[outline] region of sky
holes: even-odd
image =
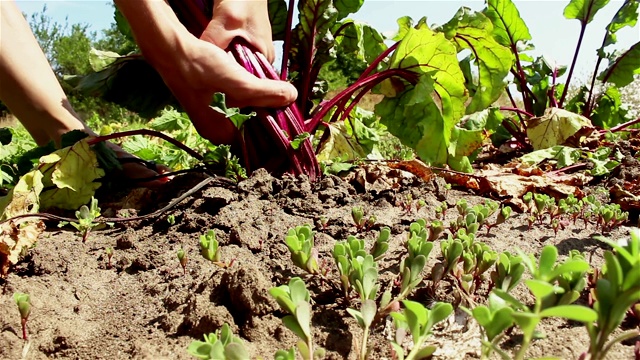
[[[569,0],[514,0],[522,18],[528,26],[536,49],[532,54],[547,56],[561,64],[570,65],[579,34],[580,24],[578,20],[566,20],[563,15],[563,10]],[[450,20],[462,5],[478,11],[484,9],[484,1],[472,0],[463,1],[453,0],[417,0],[413,1],[377,0],[366,0],[360,11],[351,18],[369,23],[383,33],[390,33],[397,30],[396,19],[402,16],[409,15],[416,21],[423,16],[427,17],[427,24],[442,24]],[[58,22],[65,23],[66,18],[70,24],[79,23],[88,24],[93,31],[99,31],[108,27],[113,20],[112,4],[107,0],[85,0],[81,1],[53,0],[17,0],[18,6],[27,14],[40,11],[46,3],[48,15]],[[596,50],[602,43],[605,27],[623,2],[622,0],[611,0],[609,4],[597,13],[593,22],[588,25],[576,70],[577,76],[585,78],[592,72],[596,59]],[[640,24],[633,28],[624,28],[618,32],[618,43],[614,47],[618,49],[626,49],[640,40]]]

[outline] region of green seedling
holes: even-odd
[[[506,206],[502,208],[501,208],[499,212],[495,222],[492,224],[486,224],[487,228],[487,235],[489,235],[491,229],[494,227],[503,223],[510,218],[512,212],[512,208],[510,206]]]
[[[513,314],[514,310],[502,299],[491,292],[488,298],[488,305],[479,305],[470,310],[463,308],[466,311],[471,314],[481,327],[483,337],[482,342],[482,348],[481,359],[490,359],[494,350],[504,359],[510,359],[509,355],[499,348],[499,344],[503,337],[505,331],[513,325]]]
[[[449,236],[449,239],[440,243],[441,249],[444,259],[445,274],[451,274],[455,276],[455,271],[458,264],[461,256],[464,250],[464,244],[459,240]]]
[[[606,251],[604,255],[605,264],[601,272],[601,277],[597,280],[594,293],[595,302],[593,308],[597,315],[597,320],[586,324],[590,340],[589,352],[583,355],[584,359],[598,360],[605,359],[608,352],[614,344],[640,335],[640,331],[632,330],[624,332],[609,340],[610,335],[615,331],[622,322],[630,308],[640,301],[640,229],[633,229],[630,239],[625,242],[617,243],[603,238],[599,239],[612,247],[615,252]]]
[[[381,259],[387,251],[389,247],[390,229],[387,227],[383,227],[380,232],[371,251],[371,255],[372,255],[375,261],[377,261]]]
[[[375,301],[371,299],[368,299],[364,301],[363,300],[360,311],[354,309],[348,308],[347,312],[355,318],[358,324],[363,331],[359,355],[359,360],[366,360],[368,357],[368,353],[369,353],[367,344],[370,328],[374,320],[377,313],[377,306]]]
[[[446,215],[446,211],[448,208],[448,207],[447,203],[443,201],[440,205],[441,206],[436,207],[435,212],[436,218],[443,219],[444,219],[445,215]]]
[[[82,242],[85,243],[89,235],[92,230],[101,226],[102,224],[94,221],[101,216],[101,210],[98,206],[98,200],[92,197],[90,204],[90,206],[82,205],[79,210],[75,212],[75,215],[78,220],[77,222],[60,222],[59,227],[62,227],[68,224],[74,227],[80,234],[82,238]],[[109,225],[114,225],[111,223],[106,223]]]
[[[310,226],[305,224],[289,230],[285,238],[286,245],[291,255],[291,259],[295,265],[311,274],[319,274],[320,272],[317,259],[317,252],[314,247],[314,234]]]
[[[105,251],[107,258],[107,269],[111,269],[112,267],[113,248],[111,247],[107,247],[105,250]]]
[[[220,257],[219,247],[219,243],[216,237],[214,230],[208,230],[207,233],[200,236],[200,245],[201,255],[206,259],[216,264],[221,264]]]
[[[13,296],[14,300],[16,303],[20,314],[21,320],[22,334],[23,340],[28,340],[27,331],[27,326],[26,328],[27,323],[31,310],[30,295],[23,293],[14,293]]]
[[[364,248],[364,241],[353,236],[349,236],[346,242],[339,242],[334,245],[333,256],[339,271],[341,282],[346,300],[352,285],[360,296],[362,301],[375,298],[378,288],[377,282],[378,276],[377,265],[372,255],[367,253]]]
[[[623,212],[619,204],[606,204],[597,209],[594,210],[597,215],[597,226],[598,224],[603,232],[609,232],[616,227],[620,225],[628,220],[629,212]]]
[[[311,333],[311,315],[310,295],[303,280],[297,277],[295,277],[290,280],[288,285],[282,285],[278,287],[271,288],[269,292],[276,300],[282,310],[288,313],[282,320],[283,324],[289,329],[297,335],[300,340],[296,345],[303,359],[308,360],[324,358],[324,349],[320,348],[315,349]]]
[[[512,255],[508,252],[504,252],[499,254],[495,264],[495,268],[491,275],[492,282],[490,288],[497,288],[503,290],[501,291],[509,292],[520,282],[525,269],[521,256]]]
[[[542,310],[559,305],[567,305],[575,302],[586,285],[585,276],[587,271],[589,271],[589,264],[580,253],[576,251],[572,251],[567,259],[563,262],[559,264],[556,263],[558,254],[557,247],[550,245],[546,245],[542,250],[538,263],[535,262],[533,256],[527,256],[520,253],[524,264],[530,271],[533,279],[527,281],[528,286],[538,286],[552,289],[549,293],[540,299],[540,305]]]
[[[319,227],[324,230],[325,229],[327,229],[329,221],[327,217],[325,216],[320,216],[320,217],[318,220]]]
[[[230,329],[229,325],[225,323],[222,328],[213,333],[204,336],[204,341],[194,341],[188,346],[187,351],[189,354],[199,359],[212,360],[238,360],[249,359],[250,355],[246,349],[242,340],[234,335]]]
[[[359,206],[355,206],[357,207],[353,207],[351,212],[352,218],[357,229],[359,231],[363,229],[366,223],[366,220],[364,216],[364,210]]]
[[[167,217],[167,221],[170,226],[171,226],[175,225],[176,221],[175,219],[175,215],[173,214],[169,214]]]
[[[407,300],[402,301],[405,308],[403,312],[395,312],[390,315],[393,317],[396,328],[408,328],[412,337],[413,347],[409,353],[405,356],[405,351],[402,345],[402,339],[397,338],[390,343],[397,357],[405,360],[424,359],[429,357],[438,349],[434,346],[429,346],[423,347],[424,342],[431,335],[431,331],[434,325],[450,316],[453,310],[452,304],[437,302],[430,311],[420,303]]]
[[[177,251],[177,257],[181,266],[183,269],[183,274],[186,275],[186,268],[188,260],[186,253],[182,247]]]
[[[443,222],[438,220],[433,220],[435,221],[432,221],[429,227],[429,232],[428,241],[434,241],[438,239],[440,235],[444,232],[445,228]]]
[[[426,206],[426,201],[423,199],[418,199],[416,203],[416,211],[418,211],[422,208]]]
[[[574,294],[566,290],[555,282],[558,278],[563,277],[573,278],[576,273],[583,273],[589,270],[589,264],[578,258],[569,258],[560,264],[556,264],[557,250],[554,246],[549,245],[544,247],[537,264],[532,257],[522,256],[524,262],[531,271],[533,279],[525,279],[525,284],[535,299],[533,307],[528,306],[502,289],[494,288],[492,292],[510,305],[514,311],[512,315],[515,323],[523,333],[523,339],[514,359],[519,360],[525,359],[526,353],[536,333],[536,327],[542,319],[549,317],[557,317],[585,323],[593,322],[598,318],[595,311],[587,307],[578,305],[572,305],[571,302],[575,301]]]
[[[296,352],[295,347],[293,347],[287,350],[278,350],[274,356],[274,360],[296,360]]]
[[[427,241],[428,233],[426,226],[426,222],[422,219],[420,219],[410,225],[408,239],[406,243],[406,247],[408,251],[407,257],[402,260],[400,264],[400,272],[402,279],[400,293],[396,301],[403,299],[423,280],[422,272],[433,247],[433,242]]]

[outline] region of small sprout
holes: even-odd
[[[318,221],[319,227],[323,229],[327,229],[329,221],[327,217],[325,216],[320,216],[320,217]]]
[[[433,326],[449,317],[453,310],[452,305],[447,303],[436,303],[430,310],[417,302],[406,300],[402,301],[405,308],[403,312],[393,312],[391,315],[397,328],[406,328],[410,331],[413,342],[413,348],[405,357],[402,345],[396,341],[391,341],[392,349],[400,359],[410,360],[423,359],[430,357],[437,349],[436,346],[431,345],[422,347],[426,340],[431,334],[431,330]]]
[[[243,341],[232,333],[229,325],[225,323],[222,328],[213,333],[204,336],[204,342],[200,341],[193,341],[186,350],[189,354],[200,359],[222,360],[243,359],[249,359],[250,356],[244,345]]]
[[[367,344],[370,328],[375,318],[377,311],[376,301],[368,299],[362,302],[360,311],[354,309],[348,308],[347,312],[355,318],[359,326],[363,330],[363,334],[360,346],[359,360],[366,360],[368,357],[368,349]]]
[[[418,211],[422,208],[426,206],[426,201],[423,199],[419,199],[416,204],[416,210]]]
[[[310,360],[324,357],[324,349],[320,348],[314,349],[313,339],[311,335],[311,314],[310,295],[303,280],[297,277],[295,277],[290,280],[288,285],[284,285],[269,289],[270,295],[274,297],[282,310],[290,314],[281,319],[283,324],[302,340],[297,343],[298,350],[304,360]]]
[[[31,311],[30,295],[23,293],[14,293],[13,298],[17,305],[21,318],[22,334],[23,340],[28,340],[26,325]]]
[[[360,230],[365,226],[364,211],[361,206],[355,206],[357,207],[353,207],[351,212],[352,218],[357,229]]]
[[[365,228],[368,230],[372,229],[374,227],[377,220],[377,217],[374,215],[370,215],[365,224]]]
[[[98,206],[98,200],[92,197],[89,208],[87,205],[82,205],[79,210],[75,212],[75,215],[78,220],[77,222],[60,222],[58,226],[62,227],[68,224],[72,225],[80,234],[82,238],[82,242],[85,243],[89,235],[92,230],[100,226],[102,224],[94,222],[96,218],[101,217],[100,211],[102,210]],[[114,224],[108,223],[106,225],[112,225]]]
[[[111,269],[112,267],[113,247],[107,247],[105,250],[108,262],[107,265],[107,269]]]
[[[444,231],[445,230],[443,222],[438,220],[433,220],[435,221],[432,221],[429,227],[429,235],[427,240],[432,242],[436,240]]]
[[[311,274],[319,274],[318,257],[317,252],[314,248],[314,234],[309,225],[303,225],[289,230],[285,238],[285,243],[291,254],[291,259],[295,265]]]
[[[214,263],[219,264],[220,262],[219,242],[217,241],[216,236],[214,230],[209,230],[207,233],[200,236],[200,245],[201,255],[206,259]]]
[[[387,227],[383,227],[381,230],[371,251],[371,255],[373,256],[376,261],[381,259],[387,251],[389,247],[390,229]]]
[[[295,347],[293,347],[287,350],[278,350],[274,356],[274,360],[296,360],[296,352]]]
[[[171,227],[172,226],[175,225],[176,221],[175,219],[175,215],[173,214],[169,214],[167,217],[167,221]]]
[[[184,250],[182,246],[177,252],[177,257],[181,266],[183,269],[183,274],[186,275],[186,267],[188,259]]]

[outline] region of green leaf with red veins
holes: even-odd
[[[616,32],[621,29],[627,26],[632,27],[636,25],[638,18],[638,8],[640,4],[637,0],[626,0],[614,16],[610,23],[606,26],[607,33],[602,49],[609,45],[615,44],[617,41]]]
[[[411,71],[421,75],[415,86],[394,80],[384,82],[381,87],[381,92],[386,95],[385,99],[376,106],[376,112],[381,118],[381,122],[388,127],[389,131],[400,139],[402,143],[415,149],[418,155],[423,161],[436,166],[446,164],[449,156],[448,150],[453,128],[465,113],[465,103],[468,99],[464,76],[458,64],[456,46],[446,39],[442,33],[436,33],[425,27],[409,29],[406,35],[399,45],[390,61],[389,69],[402,69]]]
[[[299,91],[298,103],[304,116],[305,114],[306,102],[316,80],[314,76],[324,63],[335,59],[334,38],[331,32],[332,27],[338,19],[338,11],[331,0],[308,0],[298,2],[299,22],[292,31],[291,56],[289,66],[289,73],[293,74],[297,72],[298,76],[294,82]]]
[[[268,0],[268,10],[272,33],[272,38],[274,41],[279,40],[284,40],[286,30],[287,18],[287,3],[283,0]]]
[[[499,44],[516,49],[519,42],[526,42],[532,39],[528,28],[523,20],[520,16],[519,12],[514,3],[510,0],[487,0],[487,7],[482,11],[492,22],[494,26],[493,35]]]
[[[640,74],[640,42],[635,44],[628,50],[620,55],[614,60],[612,62],[606,70],[600,74],[599,79],[605,82],[612,83],[618,87],[623,87],[634,81],[634,75]]]
[[[473,89],[478,89],[472,95],[472,99],[465,112],[469,114],[485,109],[498,99],[503,92],[506,85],[504,80],[514,63],[515,59],[510,49],[498,43],[492,35],[493,26],[489,18],[478,12],[471,12],[469,8],[462,7],[452,19],[437,30],[443,32],[447,38],[456,43],[459,52],[466,49],[471,51],[473,63],[477,68]]]
[[[432,80],[424,75],[415,87],[406,90],[396,97],[386,97],[376,106],[375,111],[380,117],[383,124],[387,126],[390,133],[397,137],[403,144],[416,150],[418,157],[429,164],[438,165],[446,164],[448,156],[447,152],[448,142],[451,131],[445,132],[445,122],[439,108],[430,96],[423,96],[421,102],[411,101],[415,93],[429,94],[434,91]]]
[[[361,22],[348,19],[336,24],[333,28],[334,33],[342,27],[340,34],[336,34],[335,43],[337,52],[351,54],[357,59],[370,64],[376,57],[387,49],[383,35],[368,24]]]
[[[582,24],[587,24],[591,22],[597,12],[609,3],[609,0],[571,0],[569,4],[565,7],[564,12],[565,18],[570,19],[575,19],[579,20]]]
[[[334,0],[334,5],[338,12],[338,20],[344,19],[346,17],[350,14],[355,13],[361,8],[364,3],[364,0]]]

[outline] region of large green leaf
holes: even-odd
[[[591,117],[591,120],[594,125],[607,129],[632,119],[628,117],[628,108],[622,105],[620,90],[616,87],[609,87],[599,99]]]
[[[399,27],[397,33],[393,36],[392,40],[399,41],[403,39],[406,35],[410,28],[414,28],[418,29],[429,26],[426,23],[426,17],[422,17],[414,27],[413,20],[410,16],[404,16],[397,19],[396,21]]]
[[[454,44],[447,40],[442,33],[436,33],[426,27],[409,29],[390,60],[389,68],[409,70],[421,75],[415,86],[393,81],[388,81],[382,84],[381,91],[387,97],[376,106],[376,112],[381,118],[381,122],[387,126],[390,132],[399,138],[402,143],[415,149],[419,157],[426,162],[435,165],[446,164],[449,156],[448,149],[453,128],[464,114],[468,96],[464,85],[465,80],[457,59],[457,52]]]
[[[473,60],[478,70],[474,77],[478,79],[473,83],[472,101],[467,105],[466,113],[469,114],[483,110],[489,106],[500,97],[506,85],[505,79],[509,72],[515,60],[514,56],[510,49],[498,43],[492,35],[493,29],[492,23],[483,13],[473,12],[468,8],[462,7],[452,19],[440,28],[444,33],[446,37],[456,43],[459,51],[466,49],[471,51]]]
[[[483,11],[486,16],[490,18],[494,26],[493,34],[497,41],[502,45],[516,49],[519,42],[525,42],[532,39],[529,30],[524,21],[520,16],[519,12],[514,3],[510,0],[487,0],[487,6]]]
[[[338,20],[344,19],[346,17],[350,14],[355,13],[360,9],[364,2],[364,0],[334,0],[334,5],[338,12]]]
[[[334,6],[331,0],[310,0],[298,2],[299,22],[292,32],[290,73],[299,73],[297,81],[303,86],[313,86],[313,83],[305,83],[304,79],[311,80],[309,76],[315,69],[319,69],[324,63],[335,59],[334,38],[330,30],[336,22],[338,18],[338,11]],[[299,98],[299,103],[303,104],[308,100]],[[297,87],[301,90],[301,85]]]
[[[419,29],[410,29],[397,48],[390,62],[389,68],[407,69],[433,78],[434,95],[439,103],[447,132],[447,144],[450,131],[465,113],[465,103],[469,97],[464,85],[465,81],[463,73],[458,64],[456,47],[440,33],[436,33],[425,27]],[[421,96],[415,99],[414,102],[419,102],[431,92],[421,92]]]
[[[285,35],[286,31],[287,19],[287,3],[283,0],[268,0],[268,9],[269,17],[272,33],[272,40],[284,40]]]
[[[383,35],[366,23],[346,19],[344,22],[338,23],[333,27],[336,29],[343,27],[339,35],[337,33],[335,41],[336,45],[336,50],[342,53],[352,55],[357,59],[365,62],[369,64],[380,54],[387,49]]]
[[[156,70],[141,57],[142,56],[125,56],[118,58],[103,70],[81,77],[77,85],[77,89],[82,92],[101,97],[107,101],[113,102],[139,114],[140,116],[148,118],[156,116],[163,108],[170,104],[177,104],[172,94]],[[65,81],[77,81],[77,78],[72,78]]]
[[[614,44],[617,42],[616,32],[621,29],[627,26],[632,27],[636,25],[638,17],[638,7],[640,3],[638,0],[626,0],[616,13],[611,21],[606,27],[607,33],[603,44],[603,48],[609,45]]]
[[[437,165],[447,164],[447,155],[448,144],[451,134],[451,129],[445,132],[445,122],[439,108],[430,96],[418,95],[422,94],[428,94],[433,92],[433,81],[426,76],[421,78],[419,82],[415,87],[404,92],[396,97],[385,97],[375,108],[376,112],[381,118],[381,122],[386,125],[390,133],[396,136],[403,144],[416,150],[418,156],[424,161],[430,164]]]
[[[598,78],[604,82],[609,82],[614,84],[619,87],[623,87],[634,81],[634,75],[640,74],[640,42],[635,44],[628,50],[617,57]]]
[[[569,4],[565,7],[564,12],[565,18],[570,19],[575,19],[579,20],[582,24],[587,24],[591,22],[597,12],[609,3],[609,0],[571,0]]]

